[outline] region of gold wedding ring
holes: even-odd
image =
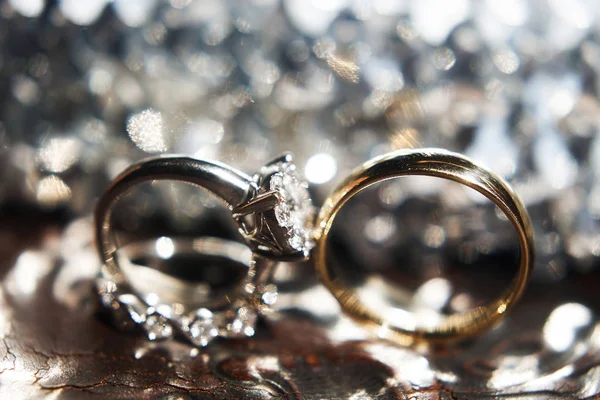
[[[521,200],[503,179],[460,154],[439,149],[398,150],[371,160],[354,170],[326,200],[318,216],[316,236],[317,242],[314,252],[315,265],[325,285],[337,299],[345,313],[357,321],[376,330],[379,336],[388,338],[405,345],[421,342],[442,342],[465,338],[478,334],[499,322],[514,305],[522,294],[531,273],[534,254],[533,233],[530,219]],[[474,189],[489,199],[502,210],[517,231],[520,248],[519,269],[511,284],[498,298],[483,306],[479,306],[466,311],[445,316],[436,325],[420,327],[406,324],[397,317],[399,313],[387,313],[375,307],[368,307],[356,291],[347,284],[342,277],[339,269],[328,263],[328,239],[333,222],[339,211],[350,198],[372,185],[387,180],[408,175],[416,175],[436,177],[454,181]]]

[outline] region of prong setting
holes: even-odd
[[[258,189],[257,195],[248,202],[234,209],[234,216],[238,216],[252,214],[254,218],[254,230],[247,230],[247,224],[240,223],[241,219],[236,218],[242,227],[242,233],[250,244],[254,246],[255,250],[265,256],[288,260],[305,259],[313,246],[312,233],[315,212],[308,190],[308,184],[298,172],[293,162],[292,155],[287,153],[264,166],[255,178]]]

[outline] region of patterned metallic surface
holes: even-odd
[[[513,399],[591,398],[600,394],[600,324],[593,310],[600,307],[596,291],[598,280],[567,279],[558,291],[549,291],[545,285],[533,285],[523,301],[499,327],[470,342],[435,348],[404,348],[365,336],[363,331],[337,313],[336,304],[323,288],[315,287],[281,295],[281,311],[258,326],[256,338],[246,340],[217,341],[205,349],[198,349],[179,341],[150,342],[138,332],[122,333],[107,324],[97,314],[97,299],[92,288],[98,265],[91,243],[91,225],[89,220],[79,220],[69,225],[61,236],[55,225],[6,218],[0,233],[2,240],[2,264],[0,367],[0,393],[2,397],[67,399],[110,398],[295,399],[490,399],[499,397]],[[37,226],[36,235],[31,234],[31,226]]]

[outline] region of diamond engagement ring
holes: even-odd
[[[324,283],[339,302],[344,312],[359,322],[374,329],[380,337],[388,338],[405,345],[421,342],[441,342],[465,338],[481,333],[501,320],[520,297],[531,273],[534,254],[533,237],[530,219],[520,198],[499,176],[459,154],[439,149],[398,150],[369,161],[352,172],[325,201],[317,219],[315,237],[317,242],[313,256],[314,263]],[[506,216],[517,231],[520,247],[519,269],[511,284],[499,297],[487,304],[463,312],[437,316],[432,320],[420,321],[418,315],[410,311],[385,304],[385,301],[372,301],[372,297],[380,294],[370,288],[358,286],[344,277],[344,268],[333,264],[328,257],[328,239],[335,217],[347,201],[368,187],[386,180],[409,175],[431,176],[458,182],[479,192],[492,201]]]
[[[111,310],[125,310],[130,320],[143,327],[151,340],[164,339],[180,333],[196,345],[206,346],[214,336],[229,338],[253,336],[258,315],[269,311],[276,298],[276,288],[270,282],[271,273],[276,261],[305,260],[314,244],[312,239],[314,210],[305,181],[296,170],[291,154],[286,154],[261,168],[259,173],[251,177],[224,164],[179,156],[165,156],[146,159],[131,166],[115,179],[97,203],[95,214],[96,245],[102,262],[99,290],[103,303]],[[193,184],[211,192],[221,199],[231,211],[244,241],[252,255],[241,289],[227,295],[225,304],[216,304],[211,298],[195,309],[182,311],[177,303],[164,302],[153,293],[146,297],[137,292],[131,281],[138,279],[124,273],[125,261],[117,255],[118,246],[112,226],[112,212],[121,197],[135,186],[145,181],[172,180]],[[200,252],[214,253],[214,247],[200,246]],[[216,247],[230,251],[236,247],[222,244]]]

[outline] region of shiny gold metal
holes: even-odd
[[[337,299],[345,313],[357,321],[375,329],[379,336],[388,338],[405,345],[423,342],[446,342],[476,335],[491,327],[502,319],[521,296],[531,273],[534,254],[533,234],[530,219],[520,198],[499,176],[459,154],[439,149],[420,149],[418,150],[399,150],[371,160],[367,162],[352,172],[325,201],[318,218],[316,236],[317,244],[313,255],[316,267],[325,285]],[[477,307],[467,311],[446,316],[438,326],[410,329],[396,321],[385,317],[382,312],[367,307],[356,292],[347,286],[334,267],[328,264],[328,249],[327,242],[333,222],[338,212],[350,198],[370,186],[383,181],[408,175],[419,175],[437,177],[457,182],[472,188],[487,197],[504,212],[517,231],[520,245],[520,259],[518,272],[511,284],[499,297],[486,305]]]

